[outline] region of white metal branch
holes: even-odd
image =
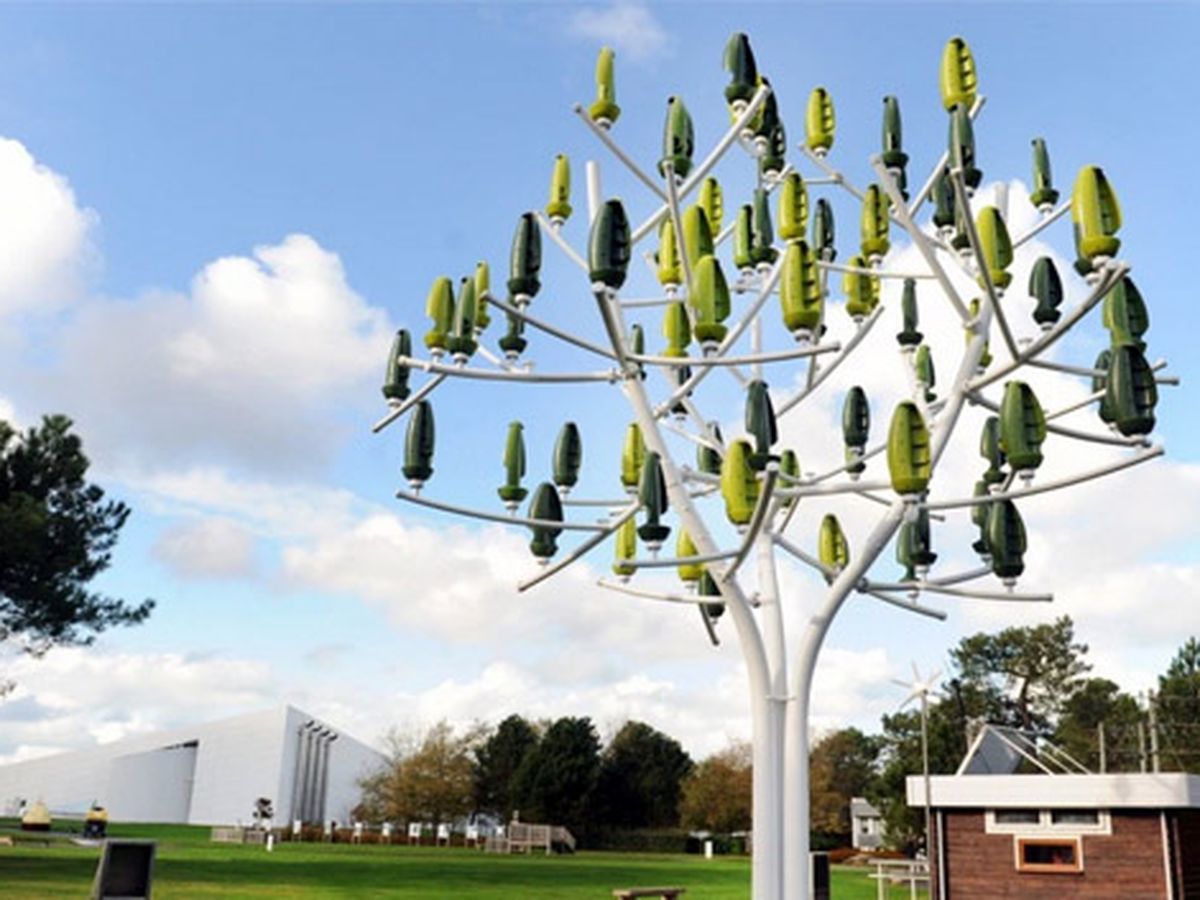
[[[1104,398],[1106,394],[1106,389],[1101,389],[1093,392],[1081,400],[1067,405],[1054,411],[1045,413],[1044,419],[1048,422],[1060,418],[1078,410],[1086,407]]]
[[[664,420],[662,426],[673,433],[699,446],[715,450],[720,452],[721,448],[707,436],[699,435],[692,432],[672,422]]]
[[[485,300],[498,309],[534,327],[563,341],[611,360],[616,360],[617,356],[609,350],[531,315],[526,311],[488,295]]]
[[[1036,224],[1012,242],[1014,251],[1070,211],[1072,201],[1068,198],[1049,214],[1044,217]]]
[[[691,368],[697,370],[710,367],[730,367],[767,364],[837,352],[842,348],[838,342],[833,343],[739,356],[727,356],[675,357],[629,354],[628,359],[638,363],[674,368]]]
[[[891,202],[893,208],[901,226],[908,234],[941,286],[945,294],[959,315],[962,321],[967,322],[971,317],[967,307],[962,301],[937,257],[932,240],[915,222],[909,214],[905,202],[893,177],[887,170],[879,156],[871,156],[870,162]]]
[[[893,596],[886,592],[868,588],[864,590],[860,589],[860,592],[906,611],[916,613],[940,621],[946,620],[948,614],[943,611],[921,605],[905,597],[899,597]]]
[[[372,433],[378,433],[403,415],[406,411],[414,406],[427,396],[447,378],[446,374],[439,374],[429,380],[402,402],[392,408],[388,413],[372,427]]]
[[[770,92],[770,88],[765,84],[760,86],[753,97],[742,112],[706,158],[692,171],[679,188],[678,195],[680,199],[685,198],[707,175],[753,119]],[[659,224],[669,213],[668,204],[664,203],[658,210],[632,232],[631,242],[634,246],[657,228]]]
[[[616,370],[574,373],[543,373],[508,371],[496,371],[472,368],[464,365],[450,365],[409,357],[398,357],[399,364],[415,369],[448,376],[468,379],[532,383],[575,383],[598,382],[614,383],[620,380],[622,374]]]
[[[927,578],[925,583],[941,587],[964,583],[988,576],[993,574],[990,566],[982,566],[970,570],[936,578]]]
[[[608,581],[600,578],[596,583],[600,587],[616,592],[639,598],[680,604],[699,605],[705,605],[711,603],[723,606],[729,605],[722,596],[704,596],[696,594],[684,595],[650,591]]]
[[[777,464],[770,463],[765,471],[757,501],[740,546],[733,560],[720,575],[721,580],[727,582],[732,580],[752,549],[756,540],[764,525],[778,479],[779,473]]]
[[[572,109],[588,128],[634,176],[653,192],[660,200],[665,200],[666,196],[656,182],[614,141],[607,131],[596,124],[591,118],[581,104],[576,103]]]
[[[628,352],[619,308],[616,308],[608,287],[598,282],[592,285],[593,294],[597,302],[601,317],[611,344],[623,371],[629,374],[632,367],[628,360]]]
[[[1070,365],[1051,361],[1036,359],[1030,359],[1027,364],[1034,367],[1087,378],[1100,377],[1107,377],[1107,372],[1086,367]]]
[[[621,299],[619,302],[622,308],[637,308],[660,307],[667,306],[682,299],[682,297],[678,296],[671,297],[663,296],[664,297],[652,298]]]
[[[739,321],[726,335],[713,355],[717,357],[723,356],[745,330],[771,294],[781,275],[783,257],[781,256],[773,266],[770,274],[761,288],[757,298]],[[680,398],[689,395],[713,368],[709,366],[696,371],[664,401],[654,408],[654,416],[661,419]],[[829,352],[818,347],[812,349],[819,352]]]
[[[1050,329],[1010,361],[993,371],[975,378],[969,384],[969,390],[976,391],[1001,379],[1024,364],[1036,358],[1059,339],[1097,304],[1130,268],[1124,262],[1115,262],[1106,270],[1106,277],[1102,277],[1088,297]]]
[[[825,496],[849,493],[861,494],[879,490],[891,490],[890,482],[883,481],[871,482],[848,482],[832,484],[817,483],[813,481],[803,479],[797,480],[791,479],[786,476],[780,476],[796,486],[777,489],[779,496],[786,498],[797,498],[817,496]]]
[[[962,220],[965,225],[969,243],[975,258],[976,268],[979,277],[983,282],[984,291],[1010,355],[1015,359],[1020,352],[1009,326],[993,281],[990,269],[984,256],[982,246],[971,210],[961,169],[955,168],[949,171],[956,197],[956,203],[960,205],[963,211]]]
[[[993,601],[1018,602],[1053,602],[1053,594],[1023,594],[1006,591],[982,591],[970,589],[961,589],[920,581],[896,583],[869,582],[871,589],[880,592],[919,590],[925,592],[948,596]]]
[[[925,502],[925,507],[932,510],[967,508],[978,505],[1020,499],[1072,486],[1126,469],[1162,455],[1166,452],[1162,446],[1155,446],[1129,457],[1064,478],[1038,483],[1016,491],[999,492],[973,498]]]
[[[665,164],[666,197],[669,209],[669,213],[675,234],[677,249],[684,277],[684,281],[689,291],[691,290],[692,278],[690,259],[686,242],[686,236],[683,226],[673,162],[668,160]]]
[[[840,474],[845,473],[850,463],[846,463],[842,465],[813,477],[807,480],[807,483],[812,484],[825,481]],[[864,461],[869,459],[886,451],[887,446],[886,441],[864,451],[863,455],[859,457],[859,461]]]
[[[495,354],[483,344],[479,343],[476,349],[477,354],[498,369],[506,371],[521,371],[514,363],[506,359],[502,359]]]
[[[892,596],[885,592],[873,588],[864,580],[854,588],[860,592],[902,609],[939,620],[944,620],[948,617],[945,612],[920,605],[906,598]],[[818,570],[830,581],[838,575],[837,571],[826,566],[817,559],[778,534],[771,536],[774,543],[800,561]]]
[[[883,279],[899,279],[936,280],[936,275],[927,272],[923,273],[901,272],[840,264],[818,260],[816,265],[821,269],[845,273],[853,273],[877,277]]]
[[[395,495],[399,499],[429,508],[466,517],[509,525],[516,525],[528,528],[550,528],[572,531],[607,533],[611,530],[608,525],[540,519],[495,513],[460,506],[430,499],[409,491],[401,490]],[[632,504],[634,512],[638,508],[637,504]]]
[[[591,272],[588,264],[561,235],[560,230],[552,225],[541,211],[533,211],[540,228],[562,251],[568,259],[585,272]]]
[[[670,558],[636,559],[623,560],[622,564],[636,569],[651,568],[671,568],[686,565],[695,565],[721,561],[735,557],[738,551],[733,549],[712,554],[694,556],[682,558]]]
[[[1046,428],[1049,433],[1065,437],[1088,442],[1123,447],[1148,446],[1148,439],[1141,437],[1126,437],[1115,434],[1100,434],[1084,432],[1047,422]],[[1000,405],[978,394],[971,394],[971,402],[997,413],[1000,411]]]
[[[627,507],[601,531],[588,538],[563,559],[556,561],[534,576],[518,584],[518,591],[523,592],[550,578],[565,569],[602,543],[626,521],[635,514],[640,507],[635,504]]]
[[[929,196],[937,179],[949,160],[949,150],[945,149],[942,153],[937,162],[930,172],[922,186],[908,207],[908,213],[910,217],[915,217],[921,206]],[[969,118],[973,120],[977,117],[986,102],[986,97],[980,94],[976,98],[968,113]]]
[[[825,172],[831,184],[842,187],[850,193],[861,202],[866,195],[845,178],[844,174],[834,168],[823,158],[815,153],[805,144],[798,144],[798,148],[812,163]]]

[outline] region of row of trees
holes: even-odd
[[[513,714],[493,729],[478,726],[460,734],[442,721],[419,737],[394,730],[389,736],[390,758],[387,766],[364,781],[360,816],[372,820],[448,822],[481,812],[505,821],[518,811],[523,819],[564,825],[578,832],[601,827],[630,828],[673,827],[678,823],[683,782],[693,770],[692,760],[677,741],[642,722],[627,721],[604,746],[590,718],[569,716],[548,722],[532,722]]]
[[[506,820],[517,810],[523,819],[566,825],[581,835],[605,829],[681,828],[727,833],[751,827],[751,756],[748,745],[737,743],[695,764],[676,740],[641,722],[626,722],[604,745],[590,719],[571,717],[535,723],[513,714],[494,728],[480,726],[458,733],[443,721],[421,735],[392,732],[389,766],[365,781],[361,817],[371,820],[447,822],[481,812]],[[1110,680],[1090,676],[1086,645],[1076,640],[1072,621],[1066,616],[1052,623],[967,636],[950,653],[952,672],[929,704],[930,769],[937,774],[954,772],[980,724],[1005,724],[1050,739],[1091,770],[1134,771],[1144,767],[1200,772],[1200,642],[1192,638],[1178,650],[1148,702],[1140,701]],[[882,810],[891,844],[910,849],[921,842],[922,813],[905,804],[905,778],[921,771],[920,720],[916,710],[884,715],[879,734],[848,727],[824,734],[811,752],[811,826],[823,845],[848,842],[850,797],[867,796]]]

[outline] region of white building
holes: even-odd
[[[878,809],[863,797],[853,797],[850,802],[850,811],[852,838],[852,846],[856,849],[879,849],[882,845],[882,816]]]
[[[360,799],[359,780],[386,761],[381,753],[291,706],[284,707],[179,729],[135,736],[82,750],[0,766],[0,813],[13,815],[21,801],[42,800],[55,813],[83,813],[96,801],[108,809],[111,821],[220,825],[249,824],[257,798],[271,798],[277,821],[350,822],[350,812]]]

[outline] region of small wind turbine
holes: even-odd
[[[912,664],[913,681],[909,682],[898,679],[892,679],[894,684],[909,689],[910,693],[898,707],[899,712],[915,700],[919,700],[921,716],[921,737],[924,787],[925,833],[925,846],[926,858],[930,859],[931,847],[930,843],[931,827],[931,794],[928,743],[928,699],[931,694],[936,694],[935,686],[942,671],[935,670],[923,679],[914,660]]]

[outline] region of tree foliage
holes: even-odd
[[[1010,627],[996,634],[980,633],[963,639],[950,653],[962,683],[980,692],[1000,715],[1002,722],[1030,731],[1047,732],[1081,678],[1091,667],[1083,658],[1087,651],[1087,645],[1075,641],[1073,621],[1064,615],[1053,623],[1022,627]]]
[[[911,710],[883,716],[883,765],[878,779],[867,795],[879,809],[883,818],[885,837],[889,845],[910,853],[923,845],[924,820],[922,807],[908,807],[906,799],[906,778],[923,773],[920,710]],[[964,718],[955,699],[945,699],[929,704],[928,717],[929,762],[931,774],[950,774],[956,771],[964,752]]]
[[[388,763],[379,771],[367,777],[360,783],[363,793],[359,813],[365,818],[380,821],[441,823],[454,821],[471,813],[473,804],[473,750],[480,737],[476,729],[459,735],[443,720],[419,736],[394,730],[386,737],[390,750]]]
[[[602,823],[618,827],[637,828],[675,826],[678,821],[682,781],[693,768],[692,760],[677,741],[643,722],[628,721],[622,726],[610,741],[602,756],[596,793],[596,815]]]
[[[845,728],[828,733],[815,743],[810,754],[810,805],[811,827],[813,831],[848,838],[851,830],[849,804],[852,797],[863,796],[873,792],[878,775],[877,763],[882,747],[882,738],[870,736],[855,728]]]
[[[135,606],[87,589],[88,583],[109,567],[118,536],[130,513],[126,504],[106,499],[102,488],[85,481],[89,464],[79,437],[71,432],[71,420],[62,416],[46,416],[41,425],[19,434],[9,423],[0,420],[0,637],[31,653],[41,653],[58,644],[89,644],[96,634],[111,626],[137,624],[148,616],[154,604],[148,599]]]
[[[524,820],[564,826],[578,831],[587,826],[600,766],[600,740],[589,717],[563,717],[553,722],[546,730],[539,744],[526,755],[514,775],[512,801],[519,809]]]
[[[1191,636],[1180,648],[1168,666],[1167,671],[1160,677],[1155,701],[1163,748],[1163,767],[1192,772],[1200,772],[1200,641]]]
[[[508,821],[514,809],[512,790],[514,777],[525,757],[537,747],[540,738],[536,728],[520,715],[513,714],[504,719],[488,737],[478,745],[475,751],[474,782],[474,796],[477,810],[489,813]]]
[[[1081,682],[1064,704],[1054,732],[1054,742],[1092,772],[1100,772],[1099,728],[1103,725],[1105,732],[1105,770],[1110,772],[1137,771],[1140,767],[1137,730],[1143,719],[1143,713],[1134,697],[1122,691],[1116,683],[1102,678],[1090,678]]]
[[[737,742],[724,750],[701,761],[683,783],[680,811],[680,823],[684,828],[722,833],[750,829],[752,813],[752,752],[749,743]]]

